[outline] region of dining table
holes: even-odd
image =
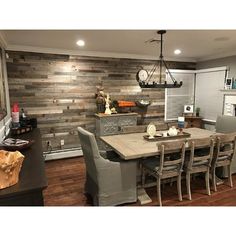
[[[126,134],[122,134],[105,136],[101,136],[100,139],[106,143],[109,146],[118,154],[120,158],[127,161],[136,160],[137,163],[143,159],[148,157],[157,156],[159,153],[157,146],[158,143],[172,140],[174,141],[182,139],[178,137],[175,139],[174,137],[159,139],[158,141],[150,139],[150,140],[146,139],[147,133],[130,133]],[[214,131],[198,128],[184,128],[183,132],[189,134],[189,137],[182,136],[184,137],[182,138],[186,140],[212,137],[218,134]],[[138,191],[138,198],[141,204],[141,205],[149,203],[152,201],[150,197],[147,194],[145,190],[142,186],[137,185]],[[156,133],[160,135],[160,136],[168,131],[157,131]],[[217,178],[217,185],[224,183],[221,179]]]
[[[140,159],[157,155],[159,154],[157,147],[158,142],[171,141],[166,139],[156,141],[152,139],[148,140],[143,137],[148,133],[130,133],[128,134],[124,134],[104,136],[99,137],[118,154],[121,159],[128,160]],[[199,128],[187,128],[182,130],[184,131],[182,132],[190,134],[190,137],[186,138],[184,135],[183,138],[187,140],[192,139],[205,138],[213,136],[217,134],[217,132]],[[157,134],[162,134],[168,131],[157,131]],[[177,139],[169,137],[174,141]],[[178,140],[182,140],[179,137]]]

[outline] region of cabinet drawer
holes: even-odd
[[[132,126],[137,124],[137,117],[120,117],[118,122],[118,126]]]

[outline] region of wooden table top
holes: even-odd
[[[114,149],[114,151],[118,153],[122,159],[129,160],[153,156],[157,154],[157,142],[153,141],[149,141],[144,139],[143,136],[147,134],[148,133],[133,133],[129,134],[124,134],[118,135],[104,136],[100,137],[103,141]],[[184,132],[187,132],[191,134],[191,137],[188,139],[204,138],[209,137],[216,134],[216,132],[198,128],[187,128],[189,129],[184,129]],[[161,133],[164,131],[157,131],[157,133]]]

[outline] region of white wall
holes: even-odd
[[[225,66],[229,67],[229,77],[235,77],[236,79],[236,56],[232,56],[228,57],[222,58],[210,60],[197,62],[196,67],[198,69],[203,69],[215,67],[220,67]]]
[[[6,61],[6,57],[5,52],[6,51],[2,50],[3,68],[3,75],[5,87],[6,104],[7,106],[7,116],[3,118],[4,119],[0,121],[0,141],[2,141],[5,136],[9,131],[9,126],[11,122],[10,102],[9,97],[8,81],[7,76]]]

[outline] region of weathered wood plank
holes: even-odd
[[[165,97],[164,90],[160,89],[151,90],[149,89],[141,89],[138,85],[136,79],[136,73],[142,67],[148,70],[152,69],[153,65],[157,61],[149,60],[110,58],[49,54],[24,52],[8,51],[9,57],[7,64],[9,83],[9,90],[11,103],[18,102],[20,107],[25,109],[26,114],[32,117],[36,117],[43,136],[43,142],[44,150],[46,150],[46,141],[51,140],[54,149],[60,148],[60,139],[64,138],[66,147],[79,145],[76,129],[80,125],[91,131],[95,130],[94,114],[96,110],[95,95],[97,86],[103,86],[105,92],[109,92],[110,96],[112,100],[123,100],[136,101],[142,99],[146,99],[151,101],[151,105],[146,109],[134,107],[130,110],[139,113],[138,122],[141,124],[148,124],[148,122],[163,122],[164,114]],[[167,62],[169,67],[173,69],[195,69],[195,63],[179,62]],[[154,76],[159,76],[157,69]]]

